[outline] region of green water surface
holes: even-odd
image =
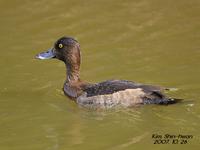
[[[171,149],[190,150],[198,150],[200,145],[200,0],[194,0],[95,0],[31,0],[0,0],[0,56],[0,150],[141,150],[166,150]],[[64,96],[62,89],[65,78],[65,67],[63,63],[56,60],[39,61],[34,59],[34,55],[51,47],[56,39],[65,35],[75,37],[81,43],[82,55],[81,78],[86,81],[97,82],[109,79],[125,79],[147,84],[159,85],[178,89],[168,93],[171,96],[185,99],[184,103],[168,106],[148,105],[131,109],[91,110],[81,108]],[[166,135],[193,135],[193,139],[188,139],[187,144],[153,144],[155,140],[152,136],[153,134]]]

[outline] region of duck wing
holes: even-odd
[[[146,85],[125,80],[109,80],[95,84],[87,86],[83,91],[87,93],[87,97],[95,96],[100,95],[112,94],[116,92],[122,91],[128,89],[141,89],[145,92],[151,92],[156,91],[160,92],[165,88],[162,88],[158,86]]]
[[[139,91],[143,93],[139,93],[143,96],[141,97],[143,105],[144,104],[165,104],[163,105],[169,104],[173,104],[177,102],[179,100],[177,99],[171,99],[166,97],[162,92],[162,91],[166,89],[158,86],[146,85],[125,80],[109,80],[95,84],[92,84],[84,88],[83,91],[87,93],[87,97],[89,98],[90,97],[96,96],[113,94],[117,92],[124,91],[128,89],[136,89],[133,91]],[[134,94],[139,94],[137,93],[136,93]]]

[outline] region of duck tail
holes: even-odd
[[[183,101],[183,99],[171,98],[161,98],[159,99],[146,99],[144,100],[144,104],[150,104],[165,105],[169,105],[179,103]]]
[[[165,99],[161,101],[159,101],[159,103],[156,104],[163,105],[169,105],[173,104],[180,103],[184,100],[183,99],[171,98],[167,98]]]

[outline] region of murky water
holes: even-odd
[[[199,128],[200,120],[200,41],[200,1],[196,0],[167,1],[153,0],[98,0],[50,1],[46,0],[34,1],[21,0],[16,1],[0,0],[0,32],[1,54],[0,65],[1,69],[0,84],[0,150],[7,150],[100,150],[105,149],[109,150],[158,149],[199,149],[200,141],[200,132]],[[93,111],[81,108],[64,96],[62,86],[65,79],[65,68],[63,63],[55,60],[43,61],[35,60],[33,55],[52,46],[53,42],[62,35],[69,35],[77,38],[81,43],[83,61],[81,68],[81,75],[82,79],[93,82],[97,82],[109,79],[125,79],[148,84],[160,85],[179,89],[168,94],[175,97],[185,99],[185,103],[169,106],[159,106],[153,105],[138,107],[133,109]],[[193,139],[189,139],[187,144],[153,144],[152,134],[193,135]]]

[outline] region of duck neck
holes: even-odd
[[[66,71],[67,69],[66,77],[67,79],[65,80],[69,83],[76,82],[80,81],[80,77],[79,74],[80,76],[80,72],[79,69],[80,71],[80,66],[76,64],[77,65],[67,64],[66,65]]]

